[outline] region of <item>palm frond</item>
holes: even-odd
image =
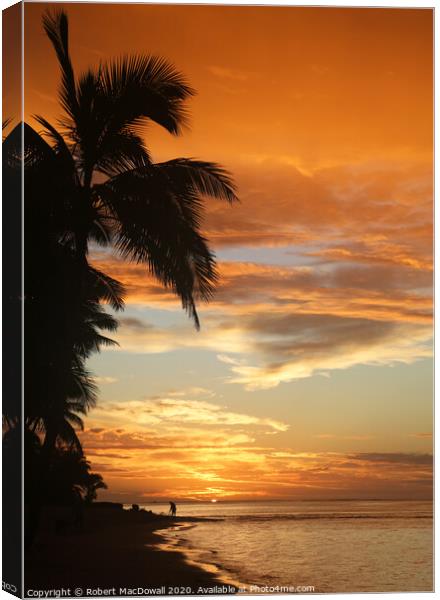
[[[105,215],[98,212],[95,219],[91,222],[88,234],[89,239],[94,241],[100,246],[106,247],[110,245],[112,239],[113,227],[111,220]]]
[[[158,170],[166,178],[169,185],[174,189],[177,195],[181,191],[190,190],[197,194],[227,201],[231,203],[238,201],[235,185],[230,174],[222,167],[215,163],[186,158],[178,158],[166,162],[154,164],[154,169]]]
[[[215,262],[215,256],[209,249],[206,241],[197,229],[201,207],[198,199],[190,189],[178,196],[160,171],[153,168],[133,171],[114,178],[101,185],[99,192],[109,211],[116,216],[119,226],[114,236],[117,248],[125,259],[146,264],[149,271],[163,284],[179,296],[183,306],[198,324],[195,302],[199,298],[206,301],[211,298],[218,277]]]
[[[82,322],[83,322],[92,327],[108,331],[116,331],[118,326],[118,322],[112,315],[108,314],[100,304],[93,302],[89,302],[84,306],[82,308]]]
[[[104,136],[99,146],[95,169],[99,172],[109,177],[112,177],[132,169],[145,166],[150,165],[151,161],[149,153],[143,142],[142,138],[129,130],[125,130],[109,133]]]
[[[98,297],[104,301],[109,303],[114,310],[119,311],[124,309],[124,301],[125,289],[123,284],[97,269],[90,266],[89,270],[92,280],[91,284],[92,288],[96,290]]]
[[[48,121],[43,117],[39,115],[33,115],[33,117],[38,123],[44,127],[43,134],[49,137],[52,141],[54,145],[53,147],[56,153],[60,155],[70,166],[74,174],[75,170],[75,165],[73,157],[69,148],[67,145],[65,140],[61,133]]]
[[[11,117],[6,117],[2,122],[2,131],[4,131],[10,124],[13,120]],[[3,142],[6,136],[4,134],[2,137]]]
[[[66,410],[64,414],[64,417],[72,426],[78,430],[83,431],[84,429],[84,424],[83,419],[76,414],[70,410]]]
[[[75,429],[72,425],[69,419],[65,418],[62,422],[58,423],[57,428],[57,436],[69,449],[71,451],[77,452],[82,454],[83,451],[81,443],[78,437]]]
[[[91,375],[85,368],[83,360],[78,357],[76,357],[71,368],[71,379],[69,388],[67,391],[67,398],[73,398],[82,402],[85,412],[96,405],[98,388]]]
[[[50,12],[48,11],[43,14],[43,27],[54,48],[58,59],[62,74],[60,92],[59,91],[61,105],[70,117],[75,120],[78,109],[78,103],[74,72],[69,53],[68,40],[68,19],[66,13],[63,11]]]
[[[64,410],[65,414],[70,413],[79,413],[84,415],[87,414],[87,408],[81,400],[82,399],[70,398],[65,399],[65,406]]]
[[[194,91],[187,83],[182,74],[178,72],[172,64],[161,58],[153,56],[133,55],[119,58],[103,65],[101,77],[103,95],[106,99],[111,116],[108,123],[108,132],[119,131],[123,128],[137,126],[148,120],[154,121],[173,134],[179,134],[186,123],[188,117],[184,103],[190,96],[194,95]]]
[[[77,87],[78,105],[78,110],[71,131],[71,137],[78,143],[79,151],[79,167],[83,174],[83,184],[87,187],[90,185],[97,160],[99,143],[102,134],[102,130],[105,117],[99,104],[99,91],[100,85],[98,73],[89,69],[80,76]]]

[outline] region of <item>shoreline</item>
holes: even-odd
[[[190,517],[169,517],[143,511],[138,512],[105,508],[88,508],[85,514],[84,527],[80,530],[73,530],[60,534],[55,533],[53,514],[47,512],[43,517],[41,527],[33,548],[25,557],[25,596],[31,596],[37,591],[70,589],[69,595],[83,597],[77,591],[83,591],[85,597],[131,595],[162,595],[236,594],[235,586],[225,582],[218,573],[188,559],[183,549],[167,547],[165,537],[159,533],[179,524],[196,523],[205,519]],[[135,590],[143,590],[144,594],[137,594]]]
[[[177,539],[173,539],[173,530],[183,530],[196,526],[190,523],[210,521],[218,521],[224,519],[194,518],[184,518],[183,516],[181,521],[178,525],[156,530],[153,534],[163,540],[157,544],[156,549],[168,552],[172,552],[180,554],[188,565],[202,570],[202,571],[211,575],[223,585],[228,585],[237,588],[237,590],[246,589],[247,585],[234,578],[223,565],[219,564],[213,560],[209,561],[203,559],[201,555],[207,551],[198,550],[191,547]]]

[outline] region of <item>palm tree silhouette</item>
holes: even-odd
[[[180,73],[163,59],[150,56],[127,56],[102,64],[95,70],[90,69],[76,79],[69,53],[68,40],[68,20],[65,12],[45,13],[43,20],[44,28],[55,50],[61,70],[60,101],[64,114],[56,128],[43,117],[36,115],[35,119],[43,126],[43,134],[49,141],[69,185],[62,198],[66,220],[57,223],[57,233],[76,253],[80,259],[86,260],[91,242],[113,246],[123,258],[145,264],[149,272],[181,299],[182,304],[199,328],[196,300],[210,300],[218,277],[214,255],[200,231],[203,213],[203,195],[234,202],[237,198],[234,185],[228,173],[217,164],[193,159],[181,158],[154,164],[140,134],[143,125],[152,120],[174,135],[180,133],[187,120],[185,101],[194,93]]]
[[[116,319],[107,313],[100,303],[105,300],[115,311],[123,307],[123,285],[79,259],[74,250],[55,236],[53,223],[64,223],[66,216],[57,200],[68,183],[54,152],[32,128],[24,123],[24,160],[22,165],[22,125],[17,125],[3,142],[3,170],[8,189],[19,189],[23,167],[25,188],[25,315],[26,330],[25,357],[25,427],[45,435],[44,449],[49,455],[54,449],[57,439],[79,449],[80,445],[74,429],[82,426],[80,414],[84,415],[96,402],[96,386],[85,365],[87,358],[103,345],[114,345],[114,341],[101,334],[103,330],[114,331],[118,325]],[[4,406],[4,415],[9,423],[19,419],[19,403],[7,401]]]
[[[195,303],[211,299],[218,278],[215,257],[201,231],[205,195],[231,203],[237,200],[235,186],[229,174],[216,163],[184,158],[154,164],[142,138],[142,127],[151,120],[173,135],[179,135],[187,122],[185,103],[194,93],[180,73],[163,59],[150,56],[127,56],[102,64],[76,78],[69,53],[67,15],[63,12],[44,14],[43,26],[56,52],[61,72],[59,96],[63,114],[55,126],[37,114],[34,118],[43,128],[41,134],[25,123],[17,126],[3,141],[4,176],[12,197],[20,197],[22,159],[24,154],[25,214],[25,431],[30,440],[43,440],[35,469],[27,469],[27,495],[30,512],[27,540],[32,544],[42,506],[62,448],[85,467],[77,431],[82,428],[82,417],[96,402],[96,385],[86,367],[88,357],[105,345],[115,344],[102,333],[115,330],[118,322],[101,306],[104,301],[116,311],[123,309],[125,290],[121,283],[91,266],[88,259],[90,249],[97,245],[112,247],[124,259],[144,264],[147,271],[178,296],[198,329],[200,325]],[[16,403],[12,399],[6,403],[6,422],[17,425],[20,419]],[[82,488],[91,500],[103,484],[100,476],[83,479],[91,486]],[[24,130],[24,149],[21,143]]]
[[[113,345],[114,341],[103,335],[103,331],[114,331],[118,325],[116,319],[106,312],[101,303],[105,300],[116,311],[123,307],[123,285],[88,264],[56,232],[61,229],[69,216],[59,198],[69,187],[69,180],[56,153],[30,126],[24,124],[16,126],[3,142],[3,168],[8,190],[19,190],[23,169],[25,190],[25,296],[24,300],[25,324],[25,412],[23,422],[25,439],[33,439],[32,435],[43,441],[31,468],[26,468],[26,499],[27,503],[26,538],[27,546],[31,545],[38,527],[42,505],[52,484],[54,460],[60,447],[75,454],[83,454],[77,431],[83,427],[82,417],[96,403],[97,387],[86,367],[87,358],[103,345]],[[5,427],[10,440],[13,431],[21,431],[20,403],[8,400],[4,406]],[[25,445],[25,455],[35,456],[29,445]],[[24,160],[22,160],[22,126],[24,133]],[[8,202],[18,199],[6,193]]]

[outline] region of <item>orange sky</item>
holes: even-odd
[[[173,138],[153,125],[147,129],[147,142],[155,159],[188,156],[219,161],[233,173],[239,188],[240,206],[209,202],[204,230],[218,253],[222,278],[213,304],[201,310],[202,331],[196,334],[175,300],[150,280],[140,266],[127,266],[105,252],[95,254],[94,260],[129,286],[128,306],[117,335],[121,347],[91,361],[102,388],[100,407],[89,416],[83,440],[93,464],[111,486],[103,497],[128,501],[153,498],[268,497],[427,497],[431,487],[432,169],[432,10],[65,4],[70,22],[71,53],[77,71],[123,53],[154,53],[168,58],[184,73],[198,94],[190,103],[191,127],[181,138]],[[40,25],[44,4],[25,4],[25,111],[28,121],[36,113],[54,121],[59,114],[56,98],[58,72],[55,57]]]
[[[224,160],[232,153],[255,160],[283,156],[305,168],[315,169],[348,161],[430,157],[432,137],[432,12],[428,10],[252,7],[86,5],[67,5],[71,24],[71,51],[77,68],[83,69],[104,58],[129,52],[155,53],[167,57],[185,73],[199,93],[191,105],[193,131],[174,143],[164,134],[150,142],[156,153],[177,153],[181,148]],[[40,26],[41,4],[26,4],[26,115],[43,111],[49,116],[56,114],[56,105],[49,107],[49,98],[53,98],[57,77],[56,64]]]

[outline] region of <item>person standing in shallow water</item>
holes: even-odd
[[[170,505],[169,514],[174,517],[176,516],[176,504],[174,502],[170,501]]]

